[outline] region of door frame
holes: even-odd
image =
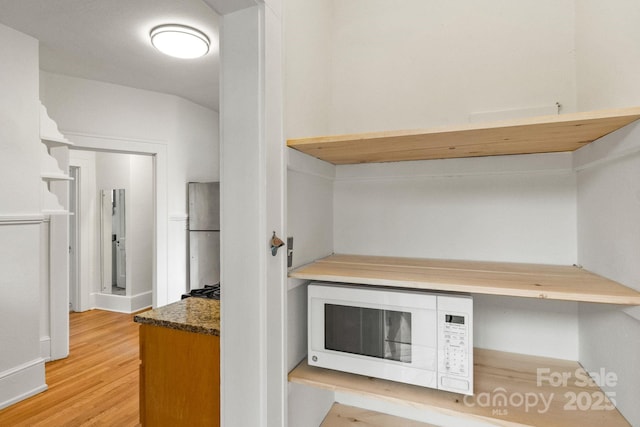
[[[283,68],[282,5],[280,0],[257,0],[241,2],[252,7],[223,11],[220,41],[221,86],[220,131],[221,155],[221,282],[223,287],[221,309],[221,420],[223,426],[248,425],[259,427],[287,426],[288,400],[287,367],[287,285],[286,251],[282,250],[272,257],[269,243],[273,232],[286,240],[286,167],[283,122]],[[206,0],[210,5],[231,8],[232,0]]]
[[[79,189],[81,185],[81,166],[69,164],[69,174],[72,179],[70,183],[69,198],[69,210],[70,214],[69,221],[69,309],[75,311],[79,311],[80,303],[79,285],[80,281],[80,266],[79,259],[80,247],[79,230],[80,216],[79,207],[81,204]]]
[[[167,141],[146,140],[82,133],[65,130],[61,130],[74,145],[73,150],[81,150],[127,154],[134,154],[151,155],[153,159],[153,174],[152,178],[153,188],[154,224],[152,280],[153,308],[168,304],[168,212],[167,201],[168,197],[167,178],[168,172],[167,151]],[[87,307],[80,304],[82,308],[87,309]],[[52,317],[52,322],[56,321]]]

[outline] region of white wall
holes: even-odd
[[[177,301],[187,288],[186,275],[186,194],[188,182],[198,180],[214,181],[219,180],[219,154],[218,113],[173,96],[88,80],[41,72],[41,99],[48,109],[50,115],[57,123],[61,131],[137,142],[146,141],[167,145],[168,171],[168,216],[176,220],[168,222],[168,254],[169,264],[166,268],[169,286],[167,297],[168,302]]]
[[[575,111],[574,0],[517,1],[494,0],[478,2],[471,0],[451,2],[432,0],[406,0],[398,3],[381,0],[333,1],[333,20],[328,35],[331,39],[331,69],[329,121],[331,133],[421,128],[447,124],[465,123],[470,113],[544,106],[560,102],[564,111]]]
[[[536,263],[571,265],[576,262],[576,239],[575,176],[572,170],[571,154],[517,156],[345,166],[337,166],[334,190],[334,252],[353,254]],[[474,342],[475,347],[569,359],[577,359],[577,305],[573,303],[544,304],[535,300],[480,296],[475,297],[474,311],[475,321]],[[522,335],[524,328],[531,333]]]
[[[36,40],[5,26],[0,25],[1,37],[0,50],[3,60],[3,65],[0,70],[0,83],[3,87],[0,102],[0,167],[3,176],[0,182],[0,192],[3,196],[0,205],[2,215],[34,214],[40,210],[40,143],[38,129],[39,118],[38,91],[38,53]],[[34,159],[34,161],[24,161],[27,159]]]
[[[640,159],[637,153],[640,148],[640,127],[635,123],[576,152],[576,165],[583,168],[578,174],[578,259],[585,267],[640,291],[640,264],[637,257],[640,252]],[[604,3],[593,0],[576,1],[577,102],[580,110],[634,106],[640,105],[640,59],[636,42],[640,37],[640,3],[632,0],[615,0]],[[640,390],[640,308],[624,309],[619,307],[581,304],[579,309],[580,347],[580,361],[588,371],[604,370],[617,373],[618,384],[604,389],[615,394],[618,408],[632,425],[640,425],[640,408],[637,403]]]
[[[324,0],[285,0],[284,5],[285,81],[285,137],[289,137],[326,134],[329,130],[329,108],[332,90],[330,79],[332,36],[332,26],[333,2]]]
[[[0,379],[0,409],[45,389],[44,361],[40,356],[40,293],[41,277],[40,272],[42,208],[40,198],[41,185],[40,174],[39,108],[38,97],[38,41],[0,24],[0,131],[0,272]]]
[[[284,31],[285,83],[284,88],[285,138],[329,133],[329,109],[331,93],[330,80],[332,25],[331,21],[333,9],[332,1],[316,0],[286,0],[284,4]],[[294,237],[294,266],[298,266],[331,253],[333,248],[333,179],[335,175],[335,166],[305,156],[293,150],[288,150],[287,191],[287,234]],[[306,283],[289,278],[289,289],[287,299],[287,368],[291,371],[307,354]],[[320,424],[334,399],[334,393],[314,388],[289,383],[288,412],[289,426],[314,427]]]
[[[287,228],[288,236],[294,236],[293,268],[331,254],[333,250],[333,183],[335,176],[335,166],[310,157],[289,148],[287,170]],[[287,371],[291,370],[307,355],[307,282],[296,279],[288,279],[287,330]],[[289,426],[314,427],[319,425],[334,400],[334,393],[326,390],[289,383]]]
[[[637,82],[638,70],[640,70],[640,57],[637,53],[637,41],[640,37],[640,28],[637,24],[640,20],[640,4],[634,0],[618,0],[603,2],[596,0],[580,0],[576,2],[576,38],[577,104],[580,111],[598,109],[636,106],[640,104],[640,86]]]
[[[384,165],[338,166],[335,186],[334,229],[334,252],[372,255],[462,259],[515,262],[527,262],[572,265],[576,259],[575,179],[571,169],[571,157],[566,154],[553,155],[495,157],[399,163]]]
[[[578,260],[585,268],[640,291],[640,264],[637,259],[640,252],[640,143],[640,125],[635,123],[580,150],[576,156],[576,163],[581,169],[578,174]],[[601,369],[617,374],[617,383],[602,387],[607,391],[614,393],[618,408],[632,425],[640,425],[640,409],[636,403],[640,391],[640,307],[626,308],[593,304],[580,304],[579,310],[580,348],[579,360],[587,370],[599,373]],[[616,159],[616,153],[631,153],[635,154],[628,154]],[[603,163],[601,159],[614,159]]]

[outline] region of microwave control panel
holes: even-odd
[[[472,316],[472,298],[467,298],[438,296],[438,388],[449,391],[466,394],[473,394],[473,339]]]

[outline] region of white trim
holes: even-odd
[[[40,358],[34,359],[6,370],[0,373],[0,381],[2,381],[8,377],[29,369],[40,364],[44,364],[44,359]]]
[[[36,395],[47,390],[48,386],[45,384],[39,386],[24,392],[0,403],[0,410],[10,406],[21,401]]]
[[[47,389],[47,385],[43,381],[45,377],[44,372],[44,366],[45,360],[42,358],[37,358],[7,370],[0,373],[0,410],[43,391]]]
[[[148,308],[152,306],[153,295],[151,290],[146,292],[127,297],[131,299],[131,312],[136,312],[146,308]]]
[[[86,206],[91,198],[90,196],[85,200],[87,189],[92,187],[90,186],[91,180],[89,179],[90,171],[94,166],[92,162],[86,159],[74,158],[70,157],[70,167],[78,167],[78,180],[74,182],[77,193],[77,215],[76,219],[77,229],[76,255],[77,265],[77,285],[75,291],[77,304],[73,307],[75,312],[83,312],[89,310],[92,306],[90,294],[90,287],[94,282],[91,273],[91,266],[94,262],[91,258],[92,253],[89,249],[93,247],[88,236],[81,232],[81,224],[82,218],[90,213],[86,208],[91,209],[90,207]]]
[[[289,147],[285,152],[287,164],[287,170],[334,181],[336,177],[336,166],[332,164],[302,153]]]
[[[94,308],[104,310],[130,314],[152,306],[152,291],[146,292],[130,296],[96,293],[92,295],[94,303]]]
[[[296,288],[309,283],[309,280],[292,278],[288,278],[287,281],[287,291],[291,291]]]
[[[166,141],[152,140],[92,134],[68,130],[62,132],[75,144],[74,149],[87,149],[97,151],[108,151],[135,154],[154,155],[154,201],[155,205],[154,222],[154,255],[152,280],[153,302],[154,307],[166,305],[169,301],[168,292],[168,169],[168,149]]]
[[[189,229],[188,222],[189,217],[188,214],[171,214],[169,217],[169,222],[172,223],[178,223],[182,226],[180,227],[186,231],[190,230]]]
[[[168,143],[164,140],[160,140],[136,138],[122,137],[110,135],[97,134],[68,130],[63,130],[65,135],[86,138],[102,140],[109,142],[124,142],[126,147],[121,150],[127,152],[133,152],[128,148],[132,143],[141,144],[158,144],[165,145]],[[113,151],[113,148],[106,147],[102,144],[98,143],[93,144],[85,142],[81,145],[74,145],[71,149],[84,149],[91,148],[99,150],[104,150]],[[139,152],[142,154],[149,154],[149,151],[145,149],[145,150]]]
[[[27,225],[40,224],[46,220],[45,216],[40,213],[34,213],[32,214],[8,215],[0,215],[0,225]]]
[[[42,359],[46,362],[50,361],[51,359],[51,340],[49,336],[44,336],[40,338],[40,355]]]
[[[174,213],[169,215],[169,221],[179,222],[183,222],[188,220],[188,214],[187,214]]]

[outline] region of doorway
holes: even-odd
[[[114,295],[127,296],[127,282],[127,255],[126,244],[127,240],[126,205],[126,189],[101,189],[99,196],[101,204],[101,233],[100,237],[102,250],[100,255],[102,268],[102,279],[101,292]]]
[[[74,167],[77,178],[72,183],[71,193],[75,195],[76,211],[70,223],[70,265],[76,272],[77,281],[70,288],[70,302],[76,312],[94,308],[129,313],[151,306],[153,302],[154,280],[154,221],[156,208],[154,202],[154,172],[156,159],[155,155],[84,149],[78,150],[74,147],[70,152],[70,164]]]

